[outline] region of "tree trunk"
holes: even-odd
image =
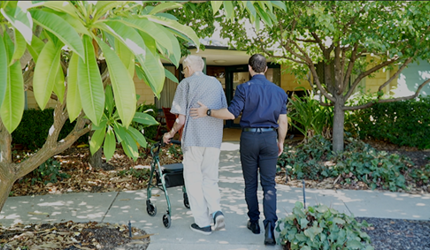
[[[344,149],[344,123],[345,111],[343,110],[344,102],[341,97],[337,98],[334,106],[334,110],[333,131],[333,151],[338,152],[342,152]]]
[[[6,178],[2,175],[0,175],[0,211],[2,211],[2,209],[12,189],[15,180]]]
[[[91,155],[90,160],[89,162],[92,167],[96,169],[101,169],[102,165],[102,147],[100,147],[98,151],[93,155]]]
[[[89,160],[89,164],[90,164],[92,168],[99,169],[101,169],[102,165],[102,158],[101,160],[102,154],[102,147],[100,147],[96,153],[92,155],[90,150],[90,156],[91,155]],[[90,144],[90,141],[93,135],[94,131],[92,131],[89,133],[88,140],[88,144]],[[91,149],[87,149],[89,150]]]
[[[14,176],[14,172],[11,153],[11,146],[12,138],[10,134],[5,127],[0,118],[0,211],[1,211],[10,192],[15,181]]]

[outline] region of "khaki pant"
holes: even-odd
[[[218,174],[220,149],[209,147],[188,147],[184,152],[184,158],[183,163],[184,169],[183,173],[191,210],[193,214],[195,222],[199,227],[204,227],[208,226],[213,222],[211,214],[221,210],[220,203],[220,194],[218,184]]]

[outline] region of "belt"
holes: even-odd
[[[273,128],[243,128],[242,131],[247,132],[267,132],[274,131],[277,129]]]

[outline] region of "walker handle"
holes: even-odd
[[[181,141],[177,140],[172,140],[170,141],[172,144],[181,145]]]

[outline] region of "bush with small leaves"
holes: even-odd
[[[421,169],[420,168],[414,169],[411,171],[410,176],[417,182],[418,186],[420,186],[430,184],[430,164],[428,164]]]
[[[366,220],[360,223],[356,221],[354,217],[341,213],[334,209],[323,205],[309,206],[306,210],[301,202],[296,202],[295,206],[291,215],[279,220],[276,227],[276,231],[279,232],[279,243],[284,246],[284,249],[290,250],[298,249],[302,250],[321,249],[343,249],[348,250],[350,249],[371,250],[375,249],[370,244],[370,237],[360,229],[369,226]]]
[[[330,177],[337,178],[341,184],[361,181],[365,183],[372,189],[380,188],[395,191],[399,189],[406,189],[405,180],[405,176],[408,166],[412,164],[411,159],[395,154],[389,154],[384,151],[377,151],[367,144],[353,138],[348,138],[346,141],[345,151],[341,153],[334,153],[331,149],[331,142],[327,140],[321,135],[316,135],[306,143],[293,147],[287,146],[278,160],[278,165],[285,169],[287,175],[292,179],[301,179],[320,180]]]

